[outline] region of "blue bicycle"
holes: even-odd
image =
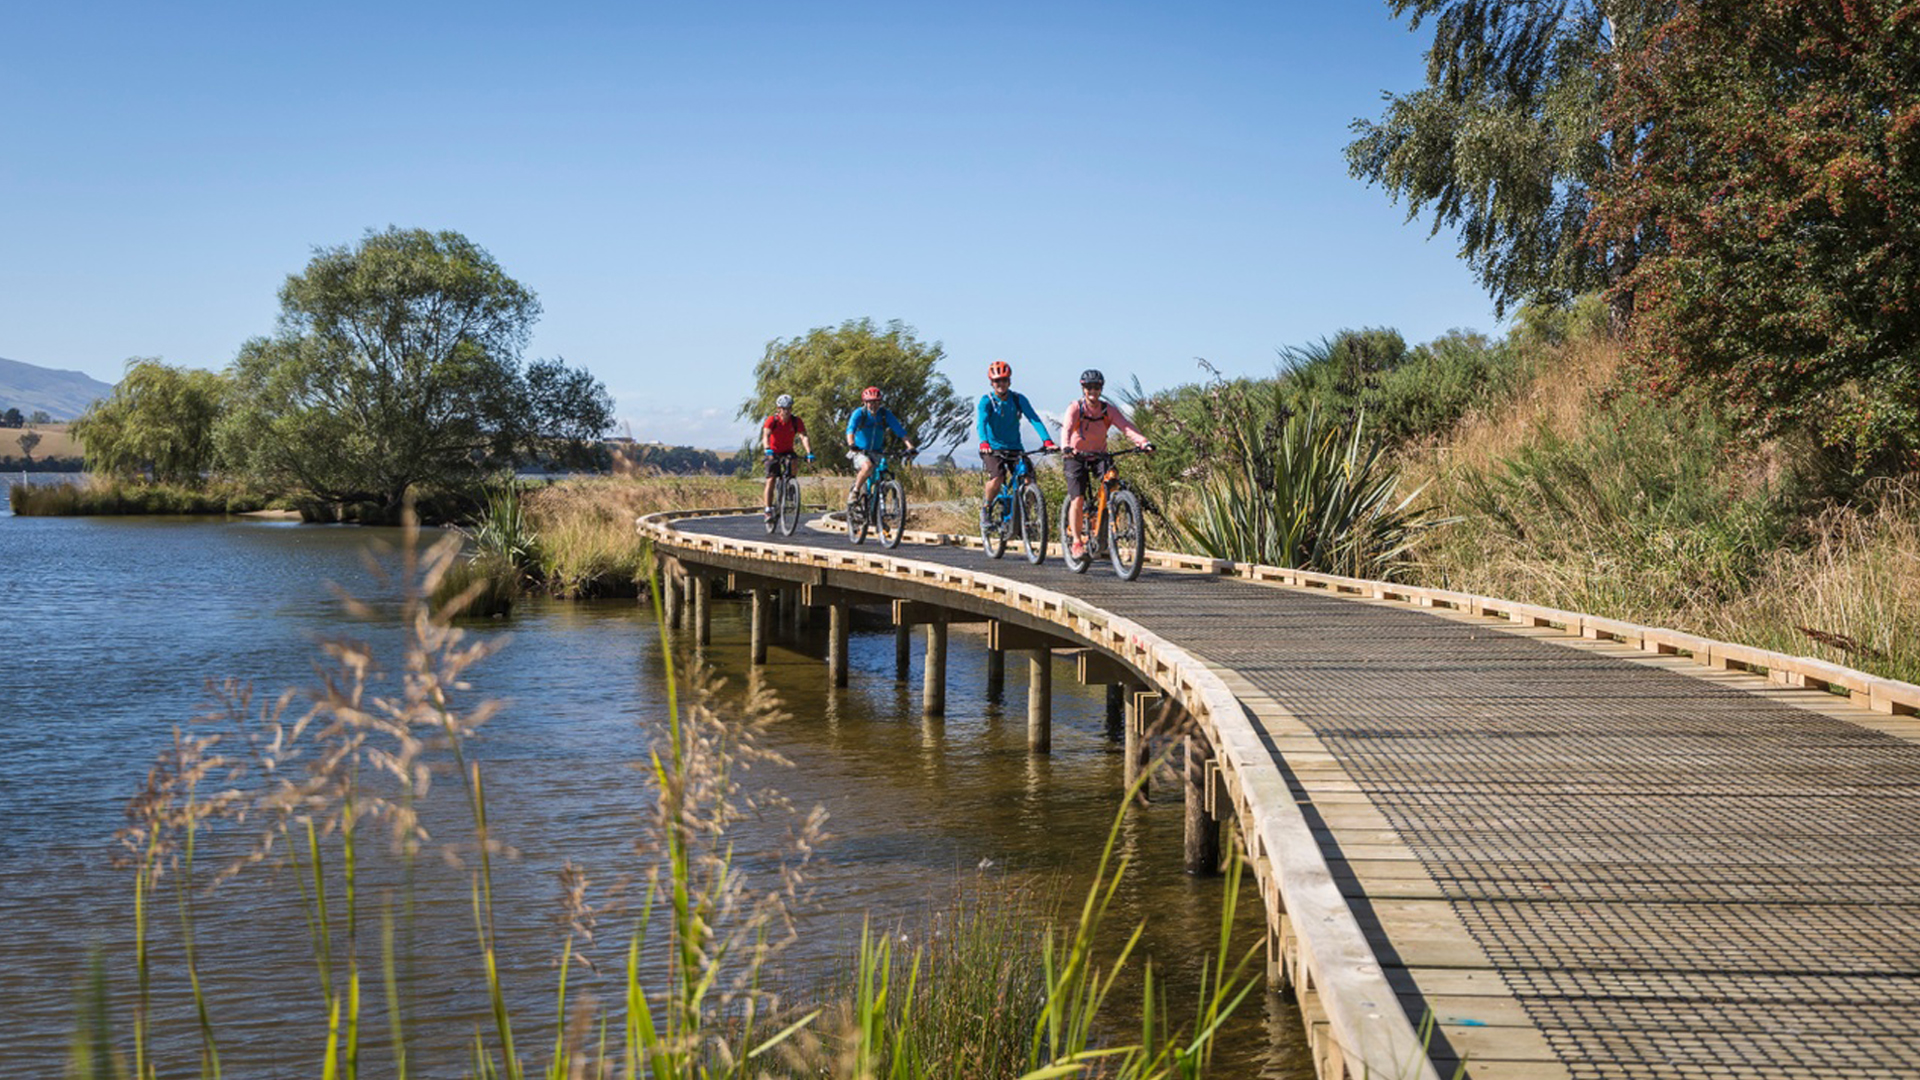
[[[892,475],[886,456],[877,452],[870,455],[875,463],[863,490],[852,496],[847,505],[847,530],[850,543],[857,545],[863,543],[869,529],[877,527],[879,538],[887,548],[896,548],[901,541],[907,513],[903,486]]]
[[[996,560],[1004,554],[1009,537],[1017,533],[1028,561],[1036,566],[1044,561],[1047,547],[1048,521],[1044,498],[1028,454],[1019,450],[994,450],[995,455],[1008,465],[1008,475],[982,518],[982,541],[987,554]],[[1034,453],[1049,453],[1053,451],[1041,450]]]

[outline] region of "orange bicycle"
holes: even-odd
[[[1140,498],[1118,473],[1113,458],[1126,454],[1146,452],[1138,448],[1079,454],[1087,464],[1089,476],[1099,475],[1098,491],[1090,489],[1083,501],[1084,526],[1081,533],[1086,539],[1084,554],[1076,558],[1071,551],[1071,500],[1062,500],[1061,535],[1067,568],[1077,573],[1085,573],[1095,559],[1104,555],[1110,558],[1117,577],[1131,581],[1138,577],[1144,557],[1144,520]]]

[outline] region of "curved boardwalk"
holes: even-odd
[[[1099,569],[1083,577],[957,547],[907,545],[888,555],[986,572],[1071,595],[1175,642],[1216,672],[1239,700],[1311,826],[1324,858],[1409,1018],[1437,1018],[1432,1060],[1444,1076],[1464,1054],[1472,1077],[1920,1076],[1920,747],[1915,718],[1878,713],[1828,693],[1540,628],[1313,590],[1152,568],[1128,584]],[[673,523],[683,531],[770,543],[756,519],[694,518]],[[803,533],[789,543],[847,551],[843,536]]]

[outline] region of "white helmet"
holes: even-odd
[[[793,405],[793,399],[791,395],[787,394],[780,394],[775,401],[776,408],[791,408]]]

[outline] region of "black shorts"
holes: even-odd
[[[1008,466],[1006,461],[1001,458],[998,451],[981,451],[983,468],[989,478],[1002,481],[1006,478]]]
[[[1063,467],[1069,499],[1086,497],[1088,489],[1089,479],[1100,466],[1105,455],[1083,455],[1078,452],[1069,452],[1063,456]]]

